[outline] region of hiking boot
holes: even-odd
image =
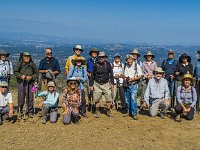
[[[121,109],[121,113],[124,114],[128,113],[127,112],[126,108],[122,107]]]
[[[47,120],[46,117],[42,117],[41,122],[42,120],[42,124],[46,124]]]
[[[33,118],[34,116],[34,114],[32,113],[30,113],[28,114],[29,118]]]
[[[0,125],[4,124],[3,123],[2,116],[0,114]]]
[[[88,117],[86,113],[84,113],[81,115],[85,118],[89,118]]]
[[[181,118],[180,114],[175,116],[175,121],[180,122],[181,122]]]
[[[96,117],[94,118],[99,118],[100,116],[100,112],[98,111],[96,111],[94,115]]]
[[[134,114],[133,117],[134,120],[138,120],[137,114]]]
[[[91,111],[92,107],[92,106],[89,102],[88,107],[89,108],[87,108],[89,112]]]
[[[108,117],[113,117],[113,116],[110,110],[108,110],[107,113],[106,113]]]

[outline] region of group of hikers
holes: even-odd
[[[140,54],[136,48],[126,56],[126,63],[122,62],[121,57],[118,53],[114,55],[114,62],[108,62],[106,53],[93,47],[89,53],[90,57],[86,59],[82,56],[83,49],[81,45],[76,45],[73,49],[74,55],[68,57],[65,67],[66,73],[66,85],[61,98],[61,102],[63,109],[63,124],[78,123],[82,117],[88,118],[87,111],[92,112],[97,119],[101,116],[100,109],[100,100],[105,100],[105,109],[107,117],[113,117],[112,108],[114,107],[124,115],[124,117],[129,116],[136,120],[138,119],[138,111],[148,110],[150,116],[154,117],[158,115],[163,119],[165,118],[167,111],[175,110],[175,120],[180,122],[181,116],[185,116],[187,120],[192,120],[195,114],[199,109],[200,73],[200,51],[197,51],[199,57],[195,66],[192,65],[190,56],[185,53],[176,61],[173,50],[168,50],[168,58],[162,62],[162,64],[159,68],[154,60],[155,55],[150,50],[144,55],[145,61],[142,63],[139,58]],[[19,119],[25,116],[32,118],[35,113],[34,99],[35,95],[43,98],[42,107],[42,115],[41,120],[44,125],[49,119],[51,123],[55,123],[58,118],[58,107],[60,94],[56,89],[56,83],[57,77],[61,72],[60,66],[58,60],[53,57],[53,53],[51,48],[45,48],[45,56],[40,62],[38,68],[35,64],[29,52],[24,52],[21,56],[19,61],[14,68],[11,61],[9,61],[9,53],[4,50],[0,50],[0,125],[3,121],[12,119],[14,112],[14,107],[12,95],[9,90],[10,78],[13,74],[16,77],[18,85],[18,96],[17,115]],[[139,94],[140,105],[136,102]],[[86,96],[88,101],[86,103]]]

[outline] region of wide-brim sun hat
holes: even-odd
[[[73,65],[76,65],[76,62],[81,62],[81,65],[85,65],[86,64],[86,60],[82,58],[78,58],[76,59],[72,59],[72,61],[71,61]]]
[[[182,78],[181,77],[181,82],[182,82],[186,79],[190,79],[193,84],[194,80],[191,74],[184,74]]]
[[[163,71],[161,67],[157,67],[154,71],[156,73],[165,73],[165,71]]]
[[[75,45],[77,46],[73,47],[73,51],[78,50],[76,49],[83,51],[83,49],[81,45]]]
[[[67,80],[67,84],[69,84],[71,82],[76,82],[79,86],[80,82],[80,81],[74,77],[69,78]]]
[[[24,52],[23,55],[24,56],[30,56],[32,55],[28,52]]]
[[[55,87],[55,82],[51,81],[47,83],[49,84],[46,86],[51,87]]]
[[[100,51],[98,57],[106,57],[107,58],[108,57],[104,51],[101,52]]]
[[[184,62],[182,60],[183,58],[187,58],[187,60],[190,64],[191,60],[191,58],[188,54],[184,53],[183,53],[179,59],[179,63],[180,63]]]
[[[155,56],[151,51],[148,51],[144,56],[145,59],[147,56],[152,56],[153,59]]]
[[[138,48],[134,48],[132,52],[128,53],[132,55],[135,54],[139,55],[137,56],[140,57],[140,53],[138,52]]]
[[[1,83],[0,81],[0,87],[8,87],[8,83],[6,81],[2,81]]]
[[[93,49],[92,47],[92,49],[89,53],[90,56],[93,52],[97,53],[98,56],[99,54],[99,50],[98,49],[94,47]]]
[[[9,53],[4,50],[0,50],[0,55],[6,55],[6,57],[9,57],[10,53]]]

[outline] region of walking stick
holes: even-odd
[[[28,80],[26,80],[27,86],[26,84],[27,88],[27,89],[26,93],[27,91],[26,96],[24,107],[25,105],[23,116],[24,114],[24,118],[22,119],[27,120],[28,119],[27,114],[29,111],[28,109],[29,105],[29,84]]]

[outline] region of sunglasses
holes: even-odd
[[[75,51],[81,51],[82,53],[82,50],[80,49],[75,49]]]
[[[48,53],[45,54],[49,55],[52,55],[52,52]]]
[[[53,87],[54,89],[54,86],[47,86],[49,87]]]
[[[2,88],[7,88],[7,86],[2,86]]]
[[[105,56],[101,56],[99,57],[100,59],[107,58]]]

